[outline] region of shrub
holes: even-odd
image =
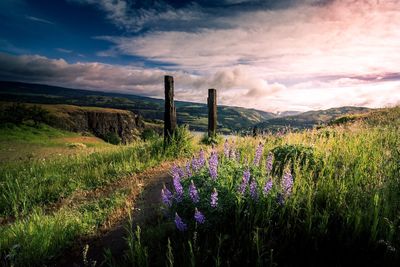
[[[212,137],[210,137],[209,138],[208,133],[204,133],[204,134],[201,140],[201,143],[208,145],[216,145],[222,142],[223,141],[223,137],[220,135],[218,135],[218,134]]]
[[[105,141],[111,144],[117,145],[121,143],[121,139],[118,135],[118,134],[114,132],[110,132],[106,134],[103,138]]]

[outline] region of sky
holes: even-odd
[[[175,82],[175,99],[206,103],[207,88],[217,88],[219,104],[239,106],[274,112],[290,110],[302,111],[352,105],[356,106],[383,107],[400,104],[400,0],[123,0],[0,0],[0,80],[8,80],[39,83],[75,88],[126,93],[163,98],[163,75],[173,75]]]

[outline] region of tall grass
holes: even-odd
[[[165,230],[155,238],[151,229],[143,232],[142,243],[149,248],[148,257],[157,265],[170,264],[172,258],[175,266],[203,266],[207,264],[215,266],[236,266],[240,265],[257,266],[292,265],[332,266],[393,265],[399,264],[400,234],[400,119],[392,114],[400,109],[389,111],[392,121],[372,118],[354,124],[299,133],[288,134],[282,137],[268,136],[264,138],[237,138],[235,148],[240,154],[239,160],[228,158],[219,152],[218,179],[212,181],[207,165],[190,177],[180,178],[185,192],[181,203],[174,200],[168,214],[168,224],[155,226]],[[248,188],[244,196],[238,192],[245,169],[250,170],[252,180],[257,181],[258,199],[251,198]],[[282,177],[279,171],[282,157],[286,170],[291,169],[294,181],[292,194],[283,198]],[[267,195],[261,190],[269,178],[264,164],[269,151],[275,152],[275,161],[272,174],[273,188]],[[264,152],[260,166],[253,166],[255,150],[260,140],[264,145]],[[179,214],[188,227],[183,233],[173,229],[175,212]],[[192,180],[197,187],[201,202],[193,203],[188,192]],[[206,218],[206,224],[197,224],[193,218],[195,207],[202,211]],[[218,208],[211,208],[210,195],[215,187],[219,196]],[[299,148],[299,154],[308,154],[306,158],[291,155],[293,148]]]

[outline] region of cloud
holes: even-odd
[[[57,51],[64,53],[71,53],[74,51],[72,50],[61,48],[56,48]]]
[[[29,20],[42,23],[54,25],[55,23],[51,21],[45,19],[32,16],[26,16],[25,18]]]
[[[362,82],[356,79],[344,78],[322,82],[305,84],[300,83],[289,87],[279,83],[269,83],[265,80],[257,77],[245,67],[241,66],[216,72],[208,75],[196,75],[181,71],[169,71],[153,68],[113,65],[95,62],[85,62],[69,63],[62,59],[51,59],[36,55],[29,55],[17,56],[0,53],[0,80],[14,80],[39,83],[69,87],[115,92],[128,93],[163,98],[163,75],[174,75],[176,90],[176,99],[181,100],[200,102],[206,102],[207,88],[217,88],[219,103],[225,105],[232,105],[271,111],[298,110],[304,110],[324,108],[347,105],[359,105],[377,107],[398,103],[400,99],[400,80],[387,80],[374,83]]]

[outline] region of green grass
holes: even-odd
[[[124,204],[126,194],[122,188],[114,194],[97,199],[89,199],[76,206],[55,205],[77,192],[89,192],[109,185],[114,182],[159,164],[164,161],[190,155],[193,148],[187,128],[179,128],[173,138],[171,144],[164,149],[163,139],[159,137],[154,137],[145,142],[138,142],[128,146],[114,146],[114,149],[97,152],[87,155],[79,155],[65,156],[43,160],[36,160],[22,164],[18,162],[11,162],[0,165],[0,217],[8,223],[0,226],[0,257],[9,259],[4,264],[11,265],[39,265],[47,262],[56,256],[74,241],[77,237],[95,232],[112,211]]]
[[[51,139],[57,138],[68,137],[75,137],[79,136],[79,134],[56,129],[47,125],[42,124],[37,127],[22,124],[24,125],[5,124],[0,127],[0,143],[16,142],[31,143],[43,145],[48,145],[52,144]]]
[[[170,264],[172,260],[176,266],[230,265],[235,266],[289,266],[298,265],[321,266],[346,266],[375,265],[396,266],[400,261],[400,149],[400,107],[371,114],[361,122],[349,125],[299,133],[293,133],[280,137],[270,135],[262,138],[236,138],[235,147],[240,153],[240,160],[228,159],[219,152],[218,180],[211,180],[207,166],[188,179],[183,177],[184,196],[182,202],[175,202],[169,210],[167,221],[143,229],[140,244],[143,248],[134,251],[146,251],[151,265],[161,266]],[[278,166],[282,160],[287,167],[291,166],[294,182],[292,194],[284,198]],[[256,202],[250,195],[248,190],[243,196],[238,191],[243,173],[249,167],[252,179],[256,181],[259,198]],[[275,161],[272,176],[274,186],[267,195],[262,190],[269,177],[265,165],[266,157],[269,151],[275,151]],[[253,166],[255,150],[260,140],[265,145],[261,166]],[[192,180],[196,184],[200,197],[200,203],[194,204],[188,195],[188,187]],[[176,211],[188,226],[188,231],[182,233],[175,229],[173,222]],[[196,224],[193,218],[195,207],[204,213],[207,220],[204,225]],[[218,208],[210,208],[210,195],[214,187],[219,194]],[[296,156],[296,152],[307,155],[305,160]],[[131,243],[139,238],[131,236]],[[283,198],[283,204],[278,200]]]

